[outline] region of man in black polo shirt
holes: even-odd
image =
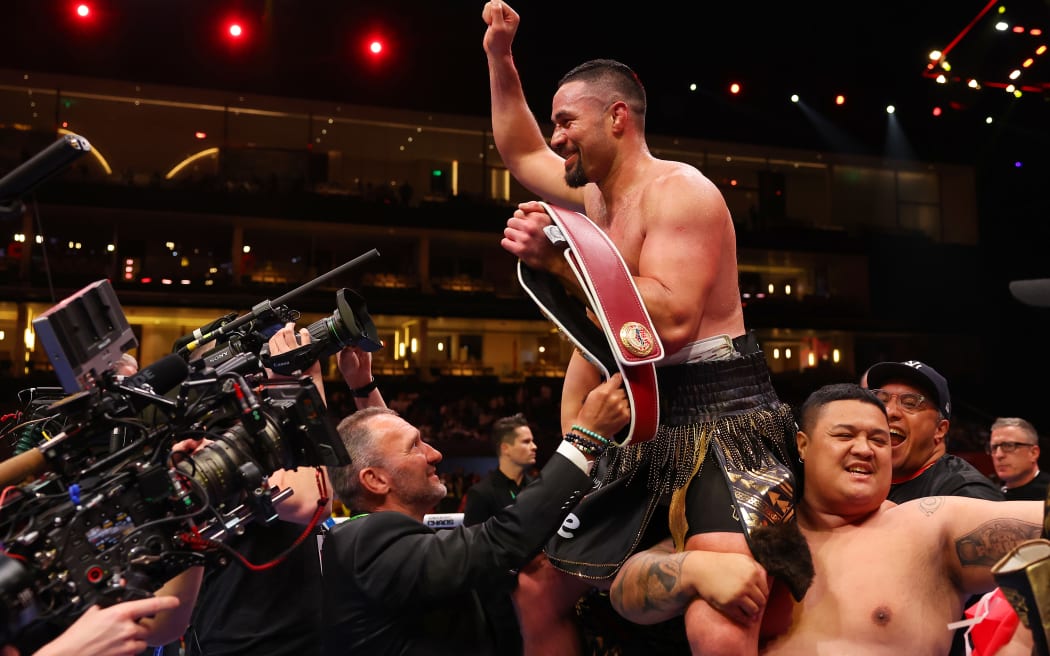
[[[468,526],[481,523],[515,501],[522,488],[532,480],[528,472],[536,463],[537,448],[530,426],[523,414],[518,413],[495,421],[492,426],[492,439],[497,449],[498,465],[485,479],[474,485],[467,492],[463,523]],[[510,594],[517,582],[516,573],[509,573],[505,579],[482,595],[482,601],[494,626],[501,652],[505,654],[522,654],[522,647],[519,627]]]
[[[532,480],[528,473],[536,464],[537,447],[527,420],[522,413],[495,420],[492,426],[492,439],[497,449],[498,467],[490,473],[488,477],[471,487],[466,494],[464,525],[471,525],[483,522],[504,507],[514,502],[521,489]]]

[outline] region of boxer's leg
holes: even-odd
[[[729,552],[751,554],[726,481],[714,453],[710,453],[687,491],[686,510],[689,526],[685,546],[686,550]],[[701,599],[691,602],[685,613],[686,632],[693,656],[752,656],[757,655],[761,620],[745,626],[733,621]]]
[[[518,616],[525,656],[577,656],[582,653],[582,637],[576,620],[575,607],[578,600],[594,584],[590,581],[567,574],[553,567],[544,555],[540,554],[519,571],[518,584],[512,596]]]

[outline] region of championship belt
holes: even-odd
[[[606,379],[618,370],[622,375],[631,411],[630,423],[614,439],[620,446],[649,440],[655,435],[659,424],[659,399],[655,363],[664,358],[663,348],[629,270],[615,245],[604,232],[583,214],[542,203],[541,204],[554,223],[543,230],[554,244],[567,243],[564,255],[585,293],[586,303],[569,295],[563,284],[551,273],[532,269],[519,260],[518,275],[521,285],[542,311],[577,347],[588,361],[598,368]],[[587,314],[588,309],[599,319],[600,327]]]
[[[994,579],[1024,626],[1030,629],[1035,647],[1033,654],[1048,654],[1050,635],[1050,541],[1043,539],[1033,539],[1018,544],[991,568]]]

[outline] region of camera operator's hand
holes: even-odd
[[[346,346],[337,355],[337,363],[343,377],[354,397],[355,404],[358,409],[371,406],[386,407],[385,401],[374,383],[374,378],[372,372],[372,354],[355,346]]]
[[[305,327],[296,331],[294,323],[289,322],[275,333],[268,341],[269,353],[273,356],[293,350],[312,342],[309,332]],[[315,361],[302,374],[310,376],[323,400],[325,399],[325,394],[320,361]],[[273,372],[267,369],[267,376],[271,378],[275,377]]]
[[[348,386],[354,389],[368,385],[372,379],[371,367],[372,363],[372,354],[357,347],[349,346],[342,349],[337,355],[338,366]]]
[[[215,441],[207,438],[197,439],[193,438],[189,438],[180,441],[173,444],[171,448],[172,453],[183,453],[189,456]]]
[[[86,653],[96,656],[135,656],[147,648],[149,633],[147,626],[140,624],[140,620],[179,607],[179,599],[172,596],[157,596],[149,598],[119,603],[104,609],[94,605],[57,638],[36,652],[34,656],[79,656]]]

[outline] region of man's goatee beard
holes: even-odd
[[[571,188],[579,188],[585,186],[589,182],[583,172],[582,168],[578,164],[565,174],[565,183]]]

